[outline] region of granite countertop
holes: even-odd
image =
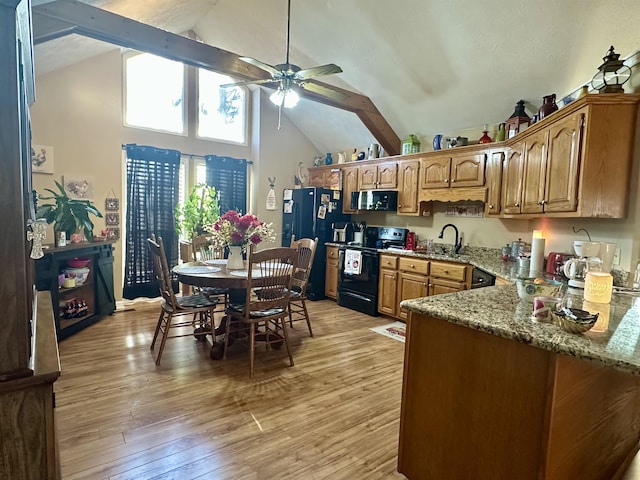
[[[600,319],[593,329],[582,334],[572,334],[551,323],[540,323],[531,318],[533,308],[532,304],[519,300],[516,285],[503,285],[403,301],[401,305],[407,310],[449,322],[551,351],[593,361],[629,373],[640,375],[640,299],[620,294],[614,294],[611,304],[590,304],[584,308],[594,313],[594,309],[600,310]],[[582,291],[571,289],[566,298],[569,306],[579,308],[583,306]]]

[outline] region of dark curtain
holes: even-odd
[[[146,240],[152,234],[162,238],[166,250],[167,260],[170,268],[178,263],[178,238],[175,228],[175,210],[178,200],[180,157],[180,151],[160,149],[153,147],[130,144],[126,146],[127,155],[126,168],[127,181],[126,190],[127,199],[125,253],[125,263],[123,297],[130,300],[139,297],[159,297],[159,286],[153,271],[153,263]],[[173,290],[178,290],[176,281]]]
[[[238,159],[230,157],[224,157],[212,155],[205,156],[206,172],[206,183],[215,188],[218,195],[220,213],[222,214],[230,210],[236,210],[243,214],[247,213],[247,161],[244,159]]]

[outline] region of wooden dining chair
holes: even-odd
[[[208,260],[220,260],[224,258],[224,248],[216,245],[212,242],[212,238],[210,234],[202,234],[193,238],[192,243],[192,247],[193,261],[205,262]],[[212,297],[220,297],[224,304],[221,311],[224,311],[228,305],[228,298],[229,290],[225,288],[211,287],[193,287],[196,291]]]
[[[171,276],[161,236],[156,239],[153,235],[147,240],[153,261],[154,273],[159,283],[160,292],[163,299],[159,316],[150,348],[154,349],[157,340],[160,335],[160,344],[155,361],[159,366],[167,338],[181,337],[193,335],[199,340],[204,338],[208,335],[212,335],[212,342],[216,341],[215,336],[213,315],[219,302],[217,297],[210,297],[201,293],[197,293],[186,296],[176,297],[173,289]],[[174,317],[189,317],[175,322]],[[192,329],[189,333],[184,332],[186,328]],[[176,329],[174,334],[169,333],[171,329]]]
[[[193,261],[201,261],[223,259],[224,257],[224,248],[218,246],[213,243],[211,234],[202,234],[193,238],[192,243],[192,247]]]
[[[297,267],[294,273],[292,283],[292,290],[290,295],[289,310],[289,323],[292,328],[295,321],[305,320],[311,337],[313,337],[313,333],[309,315],[306,304],[306,291],[318,241],[317,236],[315,239],[305,238],[297,240],[293,235],[290,246],[298,251],[298,258]]]
[[[249,254],[245,300],[244,304],[230,304],[227,310],[227,317],[223,359],[225,358],[230,341],[248,343],[250,354],[250,376],[253,377],[255,352],[256,346],[265,345],[268,351],[272,347],[279,349],[284,342],[289,357],[290,367],[294,365],[289,343],[286,321],[293,274],[297,266],[298,256],[297,250],[286,247],[271,248],[257,252],[252,245]],[[259,290],[259,295],[255,295],[255,290]]]

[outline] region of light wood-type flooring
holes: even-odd
[[[160,368],[156,367],[149,347],[160,306],[156,304],[135,303],[134,310],[119,312],[59,343],[62,375],[55,384],[57,430],[63,480],[206,479],[279,479],[405,479],[396,470],[404,344],[368,330],[393,321],[389,318],[371,317],[336,305],[333,301],[309,302],[315,337],[310,338],[303,321],[295,324],[291,339],[295,367],[289,367],[285,349],[257,352],[254,378],[249,378],[248,352],[243,345],[231,345],[226,361],[210,360],[209,343],[197,342],[192,336],[168,340]]]

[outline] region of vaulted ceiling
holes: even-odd
[[[611,44],[624,59],[640,50],[640,3],[636,0],[611,0],[606,2],[589,0],[487,0],[480,2],[455,0],[291,0],[291,62],[305,68],[332,62],[342,67],[343,73],[319,79],[323,82],[369,98],[384,120],[375,119],[375,112],[364,119],[352,112],[304,99],[297,107],[284,113],[322,151],[343,151],[380,141],[379,125],[388,125],[392,131],[381,136],[398,139],[415,132],[423,141],[438,133],[446,133],[501,122],[510,115],[517,100],[525,99],[530,114],[541,105],[542,96],[555,92],[560,99],[590,80]],[[178,34],[192,30],[204,43],[236,54],[250,56],[272,65],[285,62],[287,0],[89,0],[81,2]],[[114,45],[73,34],[38,44],[35,50],[35,67],[37,76],[118,47]],[[33,0],[35,12],[42,5],[54,9],[57,2]],[[34,31],[38,36],[38,22],[34,22]]]

